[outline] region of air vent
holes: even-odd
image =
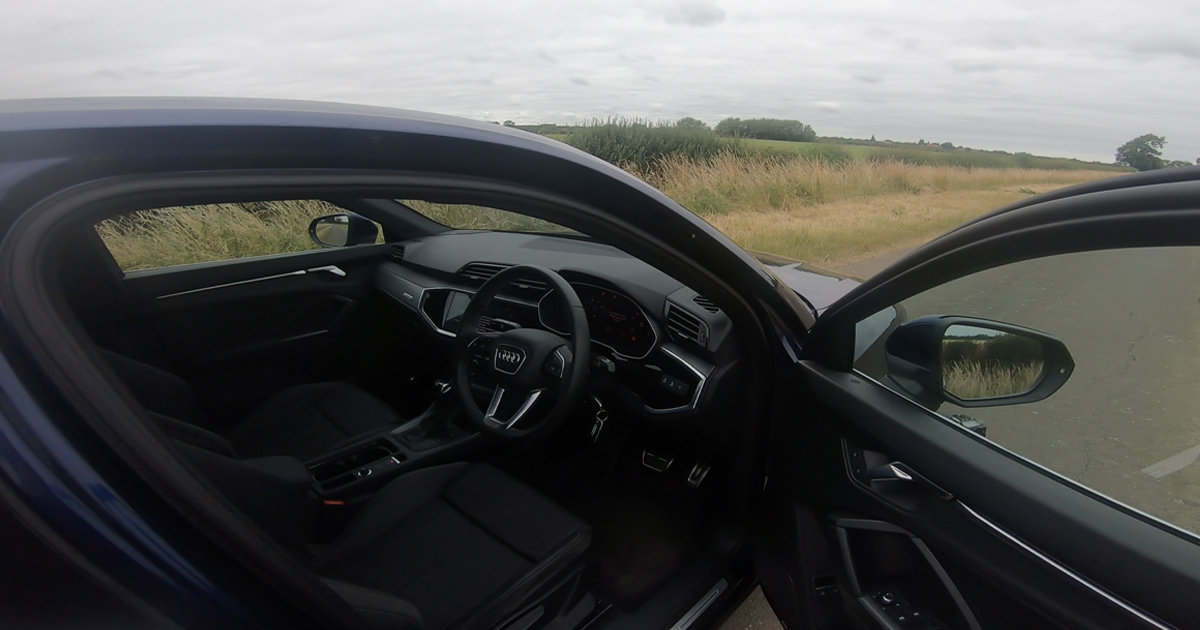
[[[700,295],[693,296],[693,302],[700,306],[710,313],[717,313],[721,310],[712,301],[705,297]]]
[[[709,334],[707,325],[700,319],[694,315],[672,304],[668,304],[668,309],[666,315],[666,327],[673,337],[678,340],[685,340],[703,346],[707,346]]]
[[[544,294],[549,290],[547,285],[543,281],[519,279],[512,282],[512,286],[518,289],[535,292],[539,294]]]
[[[481,283],[485,282],[498,273],[509,267],[509,265],[495,263],[477,262],[473,262],[465,265],[460,269],[458,273],[469,280]]]
[[[501,294],[533,302],[540,300],[549,290],[547,285],[542,281],[518,278],[512,281],[506,289],[502,290]],[[459,275],[469,281],[482,284],[510,266],[498,263],[472,262],[459,269]]]
[[[396,245],[391,247],[388,253],[388,258],[392,260],[399,261],[403,260],[405,253],[405,245]]]

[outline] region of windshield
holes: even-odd
[[[398,201],[409,208],[430,219],[451,229],[466,230],[486,230],[561,234],[566,233],[578,236],[578,232],[552,222],[518,213],[479,205],[435,203],[421,200],[403,199]]]

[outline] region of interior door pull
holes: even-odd
[[[339,277],[346,277],[347,273],[339,267],[335,265],[328,265],[307,269],[307,273],[328,272]]]
[[[869,473],[869,480],[882,482],[893,481],[914,483],[933,492],[942,499],[948,501],[954,499],[953,495],[930,481],[902,462],[892,462],[871,469]]]

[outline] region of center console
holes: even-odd
[[[375,489],[405,472],[462,459],[483,445],[483,435],[464,424],[464,417],[453,398],[452,387],[440,381],[435,386],[435,403],[418,417],[384,433],[372,435],[307,463],[316,495],[326,498],[351,495]]]

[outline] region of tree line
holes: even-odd
[[[1115,157],[1117,163],[1135,168],[1139,171],[1146,171],[1189,166],[1193,166],[1192,163],[1180,160],[1165,161],[1161,156],[1161,150],[1167,142],[1165,137],[1152,134],[1145,134],[1127,142],[1117,149]],[[1200,158],[1197,158],[1195,165],[1200,165]]]

